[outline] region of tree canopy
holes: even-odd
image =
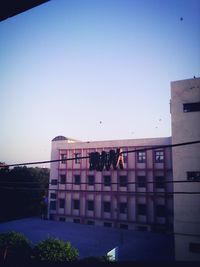
[[[40,214],[41,204],[42,199],[45,194],[46,196],[48,191],[49,177],[49,168],[44,168],[34,167],[28,168],[25,166],[23,167],[16,167],[10,170],[2,169],[0,171],[0,221],[5,221],[19,218],[32,216],[36,216]]]

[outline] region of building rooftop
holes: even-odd
[[[61,136],[57,136],[51,140],[54,141],[66,141],[70,143],[73,142],[80,142],[80,141],[75,139],[63,136],[59,135]]]
[[[62,148],[66,146],[68,149],[79,148],[92,148],[97,147],[95,148],[110,147],[124,147],[133,146],[131,147],[138,146],[143,147],[150,146],[154,146],[167,145],[171,144],[171,137],[165,137],[151,138],[131,139],[110,140],[94,141],[80,141],[73,139],[64,137],[62,140],[59,136],[55,138],[51,141],[62,141],[54,144],[57,149]]]

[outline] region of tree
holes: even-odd
[[[3,221],[20,218],[24,217],[35,216],[40,214],[41,203],[43,196],[47,194],[49,179],[49,169],[45,168],[38,168],[16,167],[12,169],[5,171],[5,169],[0,169],[0,221]]]
[[[36,260],[39,260],[57,263],[60,262],[69,262],[73,261],[78,260],[79,254],[77,250],[71,246],[71,243],[69,242],[64,243],[62,240],[51,238],[47,238],[36,245],[34,249],[34,255]]]
[[[0,261],[9,263],[13,262],[18,263],[22,263],[26,262],[30,259],[32,248],[30,241],[26,238],[23,234],[12,231],[10,232],[0,234]]]

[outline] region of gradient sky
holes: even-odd
[[[0,110],[1,117],[0,140],[0,160],[8,164],[50,159],[51,140],[58,135],[63,135],[84,141],[158,137],[171,136],[171,122],[169,105],[170,97],[170,81],[199,77],[200,69],[200,0],[74,0],[53,0],[42,5],[8,19],[0,22]]]

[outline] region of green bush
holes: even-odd
[[[64,243],[64,242],[58,239],[51,238],[47,238],[36,245],[34,249],[34,255],[36,260],[39,260],[51,262],[59,262],[74,261],[78,259],[79,254],[77,250],[71,246],[71,243],[69,242]]]
[[[1,261],[10,262],[20,263],[26,261],[30,259],[32,249],[31,244],[29,241],[23,234],[12,231],[10,232],[0,234],[0,259]]]

